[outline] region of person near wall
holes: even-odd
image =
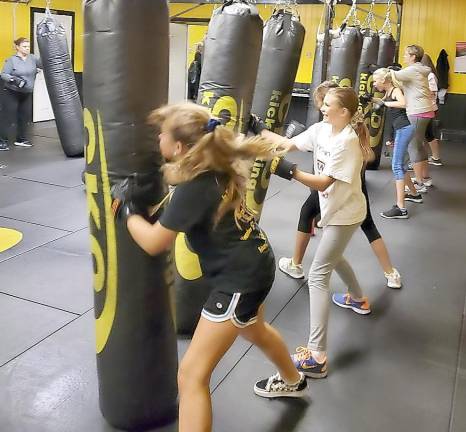
[[[440,147],[438,131],[439,131],[438,109],[437,100],[438,100],[439,82],[438,74],[432,60],[428,54],[425,54],[420,62],[431,69],[431,71],[428,76],[429,87],[431,91],[432,102],[433,102],[436,118],[431,120],[426,131],[426,139],[430,147],[432,155],[429,159],[429,164],[436,166],[442,166],[443,164],[440,158]]]
[[[28,39],[21,37],[14,41],[16,54],[10,57],[6,60],[1,74],[1,78],[4,82],[3,97],[3,107],[1,119],[0,138],[0,150],[9,150],[9,144],[12,140],[16,146],[23,147],[31,147],[32,144],[29,139],[29,128],[32,121],[32,94],[38,69],[42,67],[40,59],[30,53],[30,43]]]
[[[199,86],[202,66],[202,58],[201,49],[199,45],[195,53],[194,59],[190,66],[188,70],[188,99],[195,101],[197,100]]]

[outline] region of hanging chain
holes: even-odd
[[[377,31],[376,27],[376,23],[375,16],[373,12],[373,11],[375,4],[375,0],[372,0],[369,11],[362,25],[363,30],[364,29],[368,29],[373,31]]]
[[[393,3],[393,0],[388,0],[387,7],[384,24],[383,25],[380,31],[382,33],[388,34],[392,34],[392,30],[390,18],[391,14],[391,7]]]
[[[348,13],[342,24],[348,24],[356,27],[361,25],[361,24],[357,16],[357,0],[353,0],[353,2],[349,12]],[[351,18],[352,19],[352,23],[350,23]]]

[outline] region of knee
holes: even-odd
[[[187,361],[181,361],[178,371],[177,379],[179,392],[182,393],[190,390],[196,388],[209,385],[210,375],[208,376],[200,372],[199,368]]]

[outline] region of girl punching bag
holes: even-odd
[[[67,44],[64,27],[54,19],[48,8],[45,19],[37,25],[37,40],[42,61],[45,80],[56,122],[56,126],[62,147],[66,156],[70,157],[83,155],[84,149],[84,136],[82,107],[69,54]]]
[[[94,274],[97,366],[100,408],[107,421],[118,429],[131,430],[152,428],[175,420],[177,408],[177,343],[171,311],[169,288],[173,280],[169,254],[151,257],[135,244],[128,233],[125,218],[114,218],[112,210],[112,193],[123,183],[132,184],[135,204],[142,207],[158,202],[164,194],[165,189],[159,169],[162,159],[155,142],[157,135],[147,126],[146,119],[152,110],[166,103],[168,98],[168,9],[166,1],[136,0],[129,6],[127,0],[86,0],[84,12],[85,27],[84,122],[87,137],[85,178],[89,213]],[[142,55],[136,47],[143,47],[151,55]]]
[[[205,42],[203,64],[200,80],[198,103],[209,108],[213,116],[220,118],[225,125],[236,131],[244,132],[247,130],[260,55],[262,35],[262,22],[254,5],[242,0],[228,0],[213,12]],[[175,243],[175,257],[176,317],[177,330],[179,334],[192,334],[199,319],[202,307],[210,293],[210,288],[203,278],[198,256],[192,251],[184,234],[180,232]]]
[[[367,169],[375,170],[379,168],[382,150],[384,143],[385,107],[381,107],[379,110],[372,110],[369,127],[371,147],[372,147],[375,155],[375,159],[367,165]],[[377,59],[377,67],[387,67],[393,63],[395,54],[396,42],[391,33],[390,14],[390,9],[388,9],[385,22],[379,33],[379,37],[380,41]],[[378,91],[374,87],[373,91],[374,97],[382,98],[384,94]]]
[[[264,120],[269,130],[278,133],[282,133],[284,123],[291,101],[293,86],[299,63],[305,32],[304,28],[299,21],[299,17],[290,12],[280,9],[275,11],[265,25],[258,72],[252,107],[252,112]],[[254,163],[248,183],[246,195],[246,204],[259,220],[270,178],[270,162],[258,159]]]
[[[371,4],[370,10],[362,26],[363,45],[359,62],[356,81],[355,89],[360,97],[360,103],[358,109],[363,116],[368,127],[370,122],[372,105],[370,98],[373,93],[373,80],[372,75],[374,71],[378,56],[379,48],[379,36],[375,27],[375,18],[372,11],[375,4]]]
[[[321,82],[322,78],[322,74],[324,45],[324,41],[325,33],[318,33],[316,43],[315,54],[313,64],[312,76],[310,88],[310,92],[307,113],[306,123],[306,127],[309,127],[314,124],[320,121],[320,112],[314,105],[314,101],[313,96],[314,92],[317,87]]]
[[[354,87],[355,85],[358,67],[362,46],[362,35],[359,27],[360,23],[356,15],[356,2],[353,0],[353,4],[342,24],[338,33],[332,38],[330,52],[330,60],[327,72],[327,79],[336,83],[341,87]],[[348,25],[351,19],[352,21],[351,25]]]

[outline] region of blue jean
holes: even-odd
[[[405,155],[407,151],[409,144],[413,136],[415,128],[413,125],[409,125],[402,128],[396,130],[395,137],[394,149],[392,159],[392,170],[396,181],[397,180],[403,180],[406,172],[404,161]]]

